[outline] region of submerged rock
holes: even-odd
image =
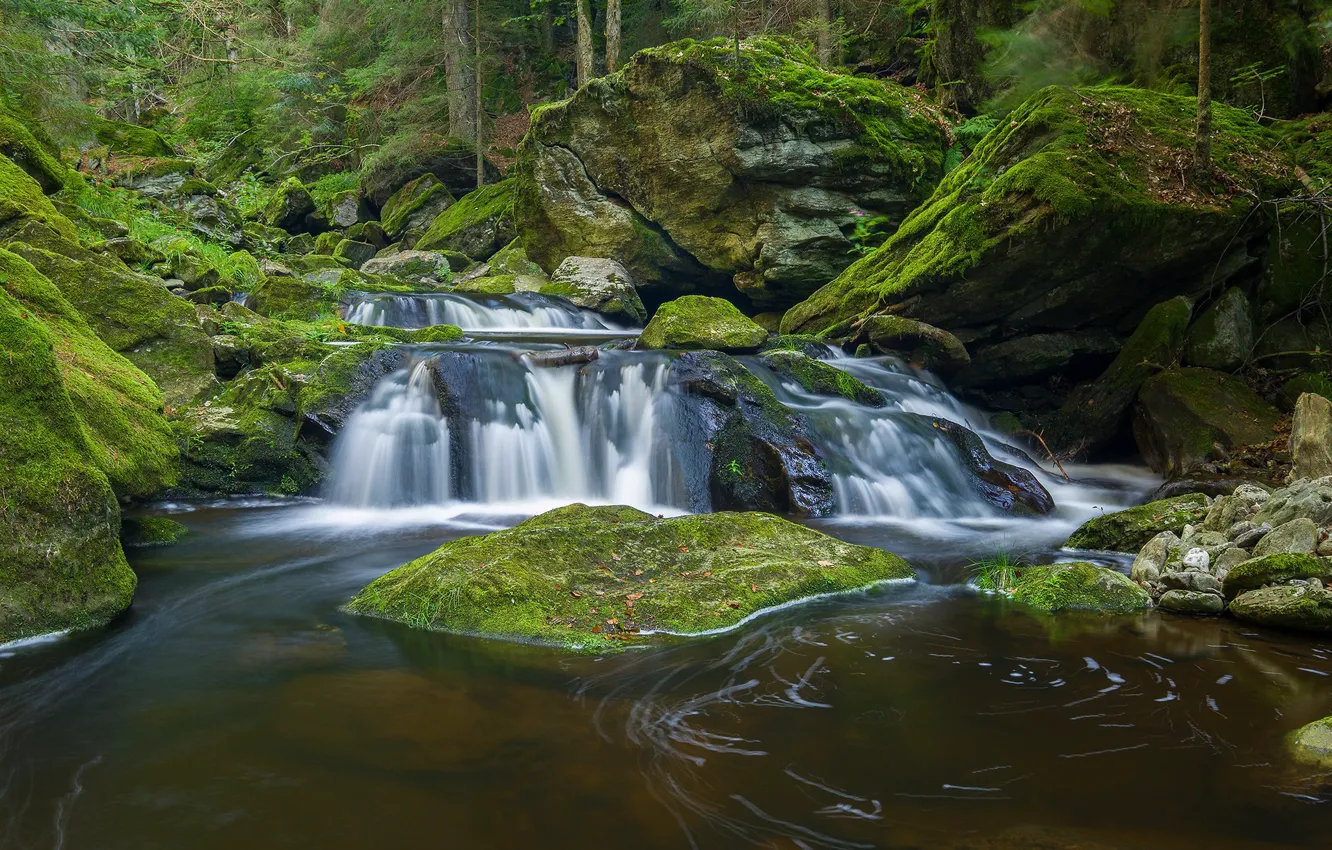
[[[1093,518],[1078,528],[1064,543],[1065,548],[1107,551],[1136,552],[1155,536],[1165,531],[1180,532],[1186,524],[1196,523],[1203,518],[1207,507],[1207,498],[1200,494],[1189,494],[1182,496],[1160,500]]]
[[[653,641],[654,633],[697,634],[736,625],[758,611],[814,595],[850,591],[885,581],[914,579],[914,571],[901,559],[881,550],[848,544],[769,514],[723,513],[660,519],[627,506],[593,507],[575,504],[536,516],[509,530],[453,541],[373,582],[347,604],[348,611],[402,622],[420,628],[597,651]]]
[[[1304,726],[1292,733],[1288,739],[1288,747],[1292,756],[1297,762],[1323,770],[1332,770],[1332,717],[1327,717]]]
[[[180,541],[189,533],[188,528],[182,524],[167,517],[149,517],[126,518],[122,525],[121,536],[122,544],[126,547],[146,547],[171,545]]]
[[[903,414],[921,419],[951,443],[968,475],[976,492],[992,505],[1014,515],[1046,515],[1055,508],[1054,500],[1033,474],[1022,468],[997,460],[989,453],[980,437],[965,427],[945,419],[914,414]]]
[[[648,349],[662,349],[707,350],[727,352],[746,352],[756,350],[768,335],[764,329],[742,314],[734,305],[723,299],[697,295],[687,295],[661,305],[639,337],[639,346]]]

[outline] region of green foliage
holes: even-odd
[[[1031,564],[1029,557],[1004,550],[979,559],[971,561],[968,568],[972,575],[972,582],[978,589],[1002,593],[1010,593],[1014,589],[1022,569]]]

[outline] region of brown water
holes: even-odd
[[[1160,618],[1042,621],[958,585],[923,583],[781,611],[730,634],[602,659],[425,633],[342,615],[336,608],[373,577],[465,530],[360,530],[304,521],[317,507],[201,509],[182,516],[194,533],[182,546],[133,554],[141,588],[131,614],[103,631],[3,651],[0,661],[0,848],[548,848],[627,847],[946,848],[1235,848],[1332,846],[1332,792],[1282,758],[1283,734],[1332,710],[1332,642],[1251,630],[1229,621]],[[956,581],[966,553],[892,538],[886,531],[841,529],[837,533],[908,552],[938,579]]]

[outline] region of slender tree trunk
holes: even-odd
[[[621,0],[607,0],[607,13],[605,34],[606,42],[606,67],[608,73],[614,73],[619,67],[621,40]]]
[[[553,16],[550,3],[554,0],[548,0],[543,4],[540,25],[540,31],[543,49],[545,54],[554,54],[555,46]]]
[[[815,16],[817,28],[816,35],[816,57],[820,65],[826,68],[830,66],[832,61],[831,15],[830,0],[815,0]]]
[[[1211,96],[1211,0],[1200,0],[1199,9],[1199,56],[1197,114],[1195,148],[1195,169],[1200,176],[1206,175],[1211,170],[1210,143],[1212,113]]]
[[[476,136],[476,106],[475,77],[472,66],[474,60],[468,24],[468,0],[445,0],[443,19],[443,44],[449,118],[449,135],[454,138],[467,141],[474,140]]]
[[[577,24],[576,57],[577,85],[581,87],[587,83],[593,76],[593,46],[591,16],[589,5],[589,0],[576,0],[576,20]]]
[[[485,185],[484,158],[483,150],[484,108],[481,36],[480,0],[473,0],[473,17],[474,33],[473,42],[474,54],[473,72],[475,84],[475,126],[474,133],[476,168],[476,185],[478,189]]]

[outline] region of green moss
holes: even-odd
[[[287,179],[276,188],[264,209],[263,220],[266,225],[283,229],[290,232],[297,232],[304,229],[305,217],[317,209],[314,200],[302,182],[294,176]]]
[[[433,174],[426,174],[405,185],[386,202],[381,211],[380,219],[385,233],[394,239],[409,228],[427,228],[436,216],[454,203],[452,196]],[[424,214],[432,211],[434,214],[428,217]]]
[[[670,348],[687,350],[750,351],[757,349],[768,335],[764,329],[742,314],[734,305],[724,299],[695,295],[686,295],[660,306],[640,336],[639,347],[650,349]]]
[[[487,275],[460,281],[453,287],[454,291],[460,292],[499,295],[511,294],[517,291],[515,277],[511,275]]]
[[[1226,598],[1231,599],[1242,593],[1270,584],[1282,584],[1293,579],[1317,578],[1323,580],[1332,579],[1332,564],[1326,559],[1307,554],[1287,553],[1269,555],[1245,561],[1232,568],[1225,576],[1223,587]]]
[[[1279,413],[1239,378],[1207,369],[1183,368],[1163,371],[1144,381],[1140,390],[1134,424],[1134,435],[1144,459],[1154,470],[1177,475],[1217,457],[1217,449],[1270,442],[1275,436]]]
[[[1180,532],[1186,524],[1199,524],[1206,514],[1207,500],[1203,494],[1186,494],[1095,517],[1082,525],[1064,543],[1065,548],[1136,553],[1154,536],[1165,531]]]
[[[465,195],[437,216],[414,247],[418,250],[444,250],[460,252],[476,260],[488,259],[514,238],[513,213],[514,180],[504,180],[473,191]]]
[[[1295,761],[1325,771],[1332,771],[1332,716],[1310,723],[1290,734],[1288,741],[1288,746]]]
[[[76,239],[76,234],[73,224],[56,210],[50,199],[46,197],[38,183],[6,156],[0,155],[0,237],[16,229],[25,222],[35,220],[45,223],[69,239]]]
[[[982,588],[1003,591],[1014,601],[1049,613],[1085,612],[1111,614],[1133,613],[1150,608],[1151,599],[1147,592],[1121,573],[1085,562],[1074,562],[1042,566],[1018,566],[1008,588]]]
[[[410,341],[416,343],[445,343],[456,342],[463,339],[463,333],[460,328],[450,325],[437,325],[410,331]]]
[[[188,535],[189,531],[187,527],[176,521],[166,517],[149,517],[126,518],[122,524],[121,537],[124,547],[145,547],[171,545],[176,543]]]
[[[1332,633],[1332,592],[1306,585],[1273,585],[1241,593],[1230,604],[1228,610],[1237,619],[1269,627],[1324,634]]]
[[[887,403],[883,394],[866,385],[852,375],[797,351],[780,350],[764,353],[761,361],[779,375],[794,381],[808,392],[818,395],[840,397],[853,402],[876,408],[884,407]]]
[[[40,144],[26,126],[13,117],[0,113],[0,154],[5,156],[36,181],[44,192],[53,193],[63,188],[71,177],[71,173],[53,154]]]
[[[696,634],[729,627],[762,610],[818,594],[850,591],[888,580],[914,578],[913,570],[900,558],[880,550],[847,544],[768,514],[721,513],[659,520],[632,508],[569,505],[527,520],[513,529],[457,540],[380,578],[361,591],[346,607],[352,612],[399,621],[414,627],[599,651],[648,642],[658,633]]]
[[[164,137],[152,129],[122,122],[103,119],[95,119],[93,127],[98,142],[110,149],[114,154],[147,157],[170,157],[174,155],[174,150]]]
[[[1244,111],[1218,105],[1215,112],[1213,159],[1221,181],[1179,186],[1177,159],[1193,150],[1195,99],[1125,87],[1049,88],[1032,97],[995,128],[883,245],[784,316],[782,331],[839,335],[848,321],[918,295],[959,287],[957,310],[968,318],[1012,308],[1016,294],[1009,288],[982,289],[974,279],[988,270],[1014,278],[1013,264],[1000,261],[1023,239],[1038,239],[1046,246],[1030,261],[1047,263],[1065,249],[1057,241],[1066,230],[1090,270],[1099,271],[1098,252],[1152,257],[1163,234],[1178,231],[1181,239],[1200,228],[1224,228],[1241,219],[1256,197],[1272,197],[1289,186],[1289,168],[1273,150],[1276,140]],[[1067,226],[1093,219],[1103,224],[1089,236],[1083,228]],[[1059,264],[1058,271],[1076,278],[1083,266]]]

